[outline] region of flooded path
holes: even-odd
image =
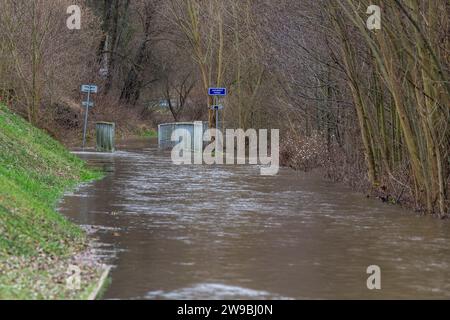
[[[82,187],[72,194],[67,195],[60,204],[60,211],[76,223],[101,227],[97,234],[108,263],[113,264],[112,281],[104,299],[223,299],[384,298],[450,298],[450,222],[426,217],[419,217],[410,212],[369,199],[340,185],[331,184],[314,175],[299,173],[284,168],[275,177],[261,177],[256,166],[173,166],[170,159],[170,153],[159,151],[154,141],[132,141],[119,147],[121,151],[113,155],[81,154],[92,165],[105,169],[109,173],[105,179]],[[382,274],[382,290],[369,291],[366,286],[366,268],[370,265],[380,265]]]

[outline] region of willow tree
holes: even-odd
[[[347,0],[336,4],[356,29],[373,56],[373,67],[382,82],[382,89],[387,90],[392,100],[394,111],[400,127],[411,172],[411,184],[417,202],[424,204],[427,212],[436,212],[441,215],[446,215],[448,208],[449,138],[449,125],[450,121],[449,110],[450,85],[448,79],[448,39],[442,31],[448,29],[448,12],[445,3],[433,1],[426,2],[415,0],[382,2],[382,29],[374,32],[367,29],[365,21],[367,17],[362,9],[369,6],[369,1],[361,1],[358,7],[353,1]],[[379,163],[385,172],[391,173],[388,165]],[[344,53],[344,59],[351,58],[355,53]],[[382,141],[384,137],[379,137],[374,140]]]

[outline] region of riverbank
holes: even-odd
[[[100,178],[102,173],[87,169],[84,162],[72,155],[59,143],[40,130],[32,126],[20,117],[12,113],[4,106],[0,104],[0,271],[0,299],[86,299],[96,286],[102,272],[100,261],[91,258],[88,239],[85,232],[56,212],[55,205],[64,192],[81,183]],[[67,286],[68,270],[71,265],[80,269],[80,289],[72,289]]]
[[[350,187],[361,194],[361,197],[376,199],[386,204],[391,205],[399,206],[421,214],[426,214],[427,211],[423,204],[417,201],[414,194],[415,191],[410,187],[411,183],[411,179],[410,170],[407,163],[398,164],[397,168],[392,169],[390,173],[379,174],[379,181],[374,185],[370,184],[365,158],[360,156],[358,152],[347,152],[335,142],[328,145],[325,137],[316,133],[310,137],[302,138],[289,136],[282,141],[280,155],[280,162],[282,166],[291,168],[297,171],[317,171],[328,181],[343,184]],[[448,214],[443,213],[439,214],[436,213],[432,215],[441,219],[448,218]],[[450,181],[449,179],[447,188],[450,188]]]

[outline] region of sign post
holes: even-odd
[[[86,136],[88,120],[88,116],[89,108],[94,106],[94,103],[90,101],[90,97],[91,93],[97,93],[99,88],[95,85],[82,85],[81,90],[81,92],[86,93],[87,93],[87,101],[82,102],[82,105],[86,108],[85,111],[85,115],[83,133],[83,143],[82,147],[84,151],[85,148],[86,140]]]
[[[214,105],[210,107],[212,108],[210,109],[215,110],[216,114],[216,129],[218,129],[219,125],[219,110],[222,110],[224,108],[223,105]]]
[[[219,104],[217,100],[218,100],[218,98],[220,103],[220,98],[225,96],[228,94],[227,89],[228,88],[213,88],[213,87],[208,89],[208,95],[214,97],[214,105],[210,108],[216,111],[216,129],[220,128],[219,127],[219,110],[221,110],[224,108],[223,105]]]

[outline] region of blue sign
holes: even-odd
[[[208,91],[208,95],[211,96],[226,96],[227,94],[227,89],[225,88],[209,88]]]

